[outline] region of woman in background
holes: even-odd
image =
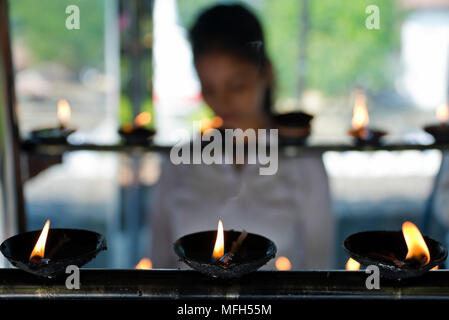
[[[278,172],[273,175],[259,175],[259,165],[246,164],[242,167],[230,164],[173,165],[168,158],[163,162],[162,175],[157,187],[152,214],[152,249],[151,256],[155,267],[171,268],[179,266],[171,245],[176,239],[188,233],[216,229],[218,219],[222,219],[225,229],[245,230],[266,236],[276,243],[278,250],[277,256],[285,256],[291,261],[292,269],[329,268],[334,225],[330,207],[328,181],[320,154],[304,152],[298,156],[289,158],[279,153]],[[267,55],[261,25],[252,13],[241,5],[217,5],[202,13],[190,31],[195,66],[200,81],[204,100],[223,121],[222,128],[259,129],[273,128],[271,113],[274,78],[272,65]],[[267,268],[275,268],[272,260]]]

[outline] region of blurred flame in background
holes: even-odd
[[[63,99],[62,99],[58,101],[57,111],[57,115],[60,122],[63,126],[67,125],[68,121],[70,120],[71,114],[71,109],[69,104],[67,100]]]
[[[152,269],[152,263],[151,259],[147,258],[142,258],[136,266],[135,269],[149,270]]]
[[[145,126],[150,123],[152,118],[150,113],[148,112],[142,112],[138,115],[137,115],[134,122],[137,127],[141,127]]]
[[[369,122],[369,117],[366,105],[366,97],[363,91],[361,90],[357,90],[355,94],[355,100],[353,112],[352,125],[355,130],[363,128],[367,126]]]
[[[440,105],[436,110],[436,115],[438,120],[443,123],[448,122],[449,118],[449,107],[448,103],[447,103]]]
[[[360,263],[355,260],[351,258],[349,258],[345,266],[345,269],[348,270],[359,270],[360,268]]]
[[[276,259],[275,265],[277,270],[282,271],[286,271],[291,270],[292,267],[291,264],[290,260],[286,257],[284,256],[280,256],[280,257]]]
[[[201,122],[201,132],[205,133],[206,131],[210,129],[219,128],[223,125],[223,121],[221,117],[217,116],[216,116],[211,119],[209,118],[204,118],[200,120]]]

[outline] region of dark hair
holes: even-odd
[[[193,54],[195,61],[202,53],[214,51],[228,52],[255,64],[263,71],[270,65],[270,61],[267,55],[264,43],[264,37],[262,28],[260,23],[254,14],[242,5],[236,4],[229,5],[221,4],[212,7],[202,12],[197,19],[190,31],[190,38]],[[265,94],[264,101],[264,111],[271,115],[272,97],[272,87],[268,87]]]

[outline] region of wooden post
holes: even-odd
[[[12,64],[11,47],[8,13],[8,0],[0,0],[0,221],[0,237],[8,237],[17,233],[24,231],[26,226],[23,195],[20,162],[19,135],[17,117],[15,109],[16,101],[14,87],[14,72]]]

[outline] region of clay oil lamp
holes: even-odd
[[[303,112],[289,112],[291,113],[280,114],[273,116],[273,120],[276,127],[279,131],[279,143],[285,145],[304,145],[311,132],[311,127],[310,123],[314,116]]]
[[[72,229],[50,229],[50,222],[48,219],[42,231],[34,231],[22,233],[9,238],[1,244],[0,250],[4,256],[8,259],[11,264],[20,269],[38,276],[46,278],[55,278],[62,274],[64,274],[67,266],[74,265],[80,267],[96,257],[99,252],[107,249],[105,238],[98,233],[84,230]]]
[[[71,109],[69,103],[63,99],[58,102],[57,109],[57,115],[59,122],[59,126],[51,128],[46,128],[33,130],[30,135],[31,141],[36,143],[57,144],[66,144],[69,135],[77,130],[69,127],[68,123],[70,119],[71,115]]]
[[[217,231],[207,231],[190,234],[182,237],[174,243],[174,250],[181,260],[194,269],[210,277],[227,279],[232,278],[238,278],[244,275],[255,271],[265,264],[275,256],[277,250],[275,244],[270,240],[262,236],[256,234],[248,233],[244,230],[241,232],[230,230],[224,231],[222,223],[220,219]]]
[[[355,94],[355,100],[353,112],[352,125],[352,129],[349,130],[349,134],[353,137],[356,145],[359,146],[377,146],[381,144],[381,138],[387,134],[385,131],[380,130],[368,127],[369,121],[369,116],[368,111],[366,105],[366,96],[362,90],[357,90]]]
[[[447,102],[436,109],[436,115],[439,122],[438,124],[434,124],[423,127],[425,131],[430,134],[434,137],[436,143],[449,143],[449,106]]]
[[[374,265],[378,266],[382,277],[396,280],[417,277],[436,267],[446,259],[447,255],[447,249],[443,244],[426,236],[422,236],[418,228],[412,222],[405,222],[402,227],[402,231],[370,231],[357,233],[350,236],[344,241],[344,247],[351,257],[346,266],[346,270],[357,270],[362,266]]]
[[[120,128],[119,133],[123,140],[126,145],[149,145],[152,141],[152,139],[156,133],[155,130],[147,128],[146,127],[151,121],[151,114],[148,112],[143,112],[136,116],[133,124],[125,124]]]

